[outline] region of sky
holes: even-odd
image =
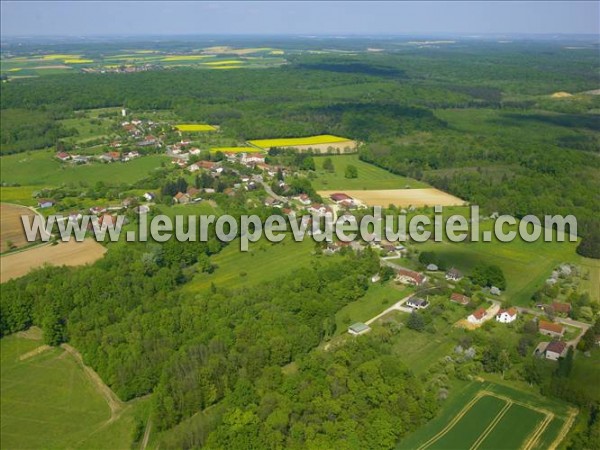
[[[378,2],[351,2],[339,1],[325,2],[291,1],[241,2],[109,1],[1,1],[1,36],[70,36],[151,35],[298,34],[302,35],[399,34],[548,34],[600,34],[600,1],[541,1],[519,2],[515,1],[495,2],[474,1]]]

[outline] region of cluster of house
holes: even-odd
[[[179,204],[187,204],[191,202],[197,202],[203,200],[199,196],[201,190],[191,186],[187,188],[186,192],[178,192],[173,198],[173,202]],[[214,194],[214,189],[207,189],[204,191],[212,191]]]
[[[100,161],[109,163],[118,161],[127,162],[133,159],[138,158],[141,156],[139,152],[135,151],[131,151],[122,153],[117,151],[110,151],[96,157],[95,158]],[[54,156],[62,162],[70,162],[76,164],[84,164],[90,162],[94,157],[82,155],[72,155],[66,152],[59,152]]]
[[[544,357],[547,359],[555,361],[565,356],[568,350],[568,344],[561,340],[565,332],[565,327],[558,323],[540,320],[538,324],[538,329],[541,334],[552,337],[554,339],[549,342],[541,342],[536,348],[534,352],[534,356]]]
[[[67,152],[60,151],[62,152],[56,152],[55,157],[62,162],[68,162],[74,164],[84,164],[89,162],[91,158],[90,156],[80,155],[73,155]]]

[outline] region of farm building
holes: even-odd
[[[344,193],[334,193],[330,195],[330,199],[333,201],[337,203],[340,203],[346,201],[352,201],[352,198]]]
[[[43,209],[52,207],[56,202],[54,200],[50,199],[38,199],[38,207]]]
[[[415,297],[411,297],[407,302],[406,305],[414,309],[424,309],[428,307],[429,306],[429,302],[427,300]]]
[[[261,154],[255,153],[242,153],[240,159],[241,163],[245,165],[250,165],[261,164],[265,163],[265,156]]]
[[[468,322],[475,324],[480,324],[484,322],[483,318],[484,319],[486,315],[486,310],[483,308],[479,308],[470,315],[467,317]]]
[[[463,277],[462,273],[458,270],[454,268],[451,268],[451,269],[447,271],[445,276],[446,280],[451,281],[460,281]]]
[[[468,297],[462,294],[458,293],[452,293],[450,299],[452,302],[457,303],[461,305],[467,305],[470,301],[470,297]]]
[[[395,280],[399,283],[419,286],[423,284],[426,280],[425,276],[417,272],[411,270],[405,269],[400,269],[397,273]]]
[[[567,315],[570,314],[571,310],[571,304],[567,303],[557,302],[553,302],[551,306],[555,314],[563,314]]]
[[[65,152],[59,152],[55,155],[59,160],[64,161],[66,161],[70,159],[71,157],[71,155]]]
[[[358,322],[353,324],[348,327],[348,333],[352,335],[357,336],[368,332],[372,329],[369,326],[361,322]]]
[[[496,315],[496,321],[502,323],[510,323],[517,319],[518,313],[517,309],[513,307],[506,309],[500,309]]]
[[[561,324],[540,320],[539,325],[539,332],[542,334],[553,337],[562,337],[564,333],[564,328]]]
[[[436,264],[430,263],[432,264],[428,264],[426,268],[427,271],[436,271],[438,270],[438,266]]]

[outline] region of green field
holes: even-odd
[[[249,243],[249,252],[240,252],[239,241],[233,241],[228,246],[210,260],[217,266],[212,274],[198,274],[185,286],[184,290],[194,292],[200,291],[210,288],[212,282],[218,287],[236,288],[253,285],[260,282],[272,280],[295,269],[308,266],[315,258],[312,254],[315,245],[311,238],[298,243],[286,237],[281,243],[270,243],[264,239],[255,243]]]
[[[123,183],[132,183],[146,177],[150,172],[169,160],[167,156],[155,155],[147,156],[124,163],[115,163],[105,164],[100,162],[77,166],[62,163],[55,159],[53,151],[35,151],[0,157],[0,172],[2,182],[13,184],[17,183],[22,185],[37,186],[59,186],[63,184],[84,182],[90,184],[101,182],[114,184]]]
[[[317,172],[317,176],[312,182],[314,188],[318,190],[346,189],[350,190],[367,189],[365,190],[384,189],[397,189],[409,187],[414,188],[423,188],[432,187],[424,183],[413,179],[400,176],[371,164],[361,161],[355,153],[351,155],[336,155],[315,157],[315,161]],[[348,165],[354,165],[357,169],[358,177],[350,179],[345,177],[345,170]],[[323,164],[327,157],[331,158],[335,169],[333,173],[327,171],[323,169]]]
[[[401,285],[396,286],[392,283],[382,284],[371,284],[366,294],[359,299],[346,305],[336,313],[336,334],[340,334],[345,333],[349,325],[356,322],[365,322],[375,316],[401,299],[406,296],[411,292],[408,287]]]
[[[135,409],[142,403],[131,404],[116,421],[110,422],[111,413],[107,403],[72,356],[60,348],[52,348],[22,361],[18,358],[43,344],[40,340],[11,335],[0,339],[1,357],[1,419],[2,425],[0,435],[3,448],[97,448],[128,449],[133,431]]]
[[[590,288],[592,279],[597,279],[600,262],[580,257],[575,253],[576,243],[565,242],[561,243],[540,241],[529,243],[519,240],[503,244],[497,241],[489,242],[454,243],[446,242],[428,242],[418,246],[420,251],[434,251],[448,267],[455,267],[468,274],[475,265],[482,264],[494,264],[501,268],[507,280],[507,287],[503,297],[512,304],[527,305],[533,293],[540,288],[556,266],[562,263],[569,262],[583,265],[590,270]],[[590,294],[594,300],[599,301],[597,287]]]
[[[437,417],[400,442],[398,449],[460,449],[477,448],[481,449],[520,448],[531,438],[538,443],[533,448],[547,448],[557,438],[569,412],[565,404],[492,383],[475,381],[464,385],[458,384]]]

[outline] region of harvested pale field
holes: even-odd
[[[32,68],[38,70],[53,69],[71,69],[71,67],[67,65],[48,65],[46,66],[36,66]]]
[[[0,206],[0,252],[5,252],[9,250],[9,245],[14,248],[21,247],[28,244],[25,233],[22,226],[21,218],[22,214],[31,217],[35,216],[35,212],[28,208],[20,205],[1,203]]]
[[[38,268],[46,264],[58,266],[64,265],[69,266],[76,266],[91,263],[101,258],[107,249],[92,239],[87,239],[82,242],[77,242],[73,240],[68,242],[61,242],[56,245],[46,245],[27,250],[20,252],[7,255],[0,258],[0,282],[5,282],[13,278],[17,278],[25,275],[34,268]]]
[[[352,153],[356,152],[358,146],[358,142],[351,140],[335,143],[328,143],[318,144],[304,145],[285,147],[286,148],[291,148],[300,152],[306,151],[310,151],[314,153],[325,154]]]
[[[379,206],[386,207],[391,204],[401,207],[405,207],[412,206],[416,207],[441,205],[446,206],[462,205],[466,202],[459,198],[434,188],[425,188],[421,189],[401,189],[379,190],[352,190],[320,191],[318,192],[322,197],[327,198],[332,194],[336,192],[342,192],[358,200],[368,206]]]
[[[551,96],[551,98],[563,98],[572,97],[572,94],[571,94],[567,92],[561,91],[559,92],[553,93]]]

